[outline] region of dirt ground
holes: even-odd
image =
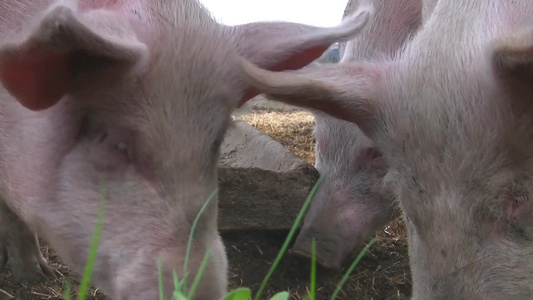
[[[351,275],[337,299],[342,300],[378,300],[407,299],[410,294],[411,284],[407,254],[407,244],[403,223],[398,219],[377,233],[379,240],[363,258]],[[227,251],[230,267],[229,275],[231,288],[244,286],[256,291],[267,273],[284,241],[287,232],[222,232]],[[312,132],[314,124],[313,118],[309,113],[275,107],[267,107],[258,105],[251,113],[238,116],[271,136],[309,163],[314,163],[314,146],[315,140]],[[43,253],[56,273],[58,279],[31,286],[14,283],[8,270],[0,274],[0,299],[34,299],[38,300],[51,299],[63,299],[62,292],[66,281],[71,281],[74,293],[78,287],[78,281],[61,262],[51,249],[42,244]],[[271,296],[280,291],[289,291],[293,300],[301,299],[309,288],[310,262],[286,254],[271,279],[263,295]],[[345,270],[338,274],[318,268],[317,288],[318,292],[317,299],[329,299],[341,278]],[[92,300],[109,299],[93,288],[87,299]]]

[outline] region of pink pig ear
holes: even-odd
[[[260,68],[242,59],[240,65],[250,85],[265,94],[268,99],[281,102],[300,107],[322,112],[339,119],[354,123],[362,130],[364,134],[372,140],[383,125],[381,114],[382,100],[380,96],[382,77],[391,69],[389,65],[384,64],[358,63],[348,63],[329,65],[322,65],[316,68],[304,69],[296,71],[272,72]]]
[[[0,47],[0,80],[9,93],[18,100],[20,104],[29,109],[34,110],[46,109],[52,106],[68,93],[73,91],[77,76],[81,73],[93,72],[109,66],[130,68],[136,65],[147,55],[147,47],[124,32],[108,34],[91,24],[105,23],[111,27],[125,28],[124,24],[120,24],[120,18],[112,13],[101,10],[90,15],[88,20],[81,20],[77,8],[61,5],[55,5],[46,11],[28,36],[24,37],[20,42],[7,43]]]
[[[333,28],[320,28],[301,24],[285,22],[261,22],[235,26],[234,31],[238,51],[245,59],[258,66],[267,70],[274,71],[294,70],[302,68],[317,59],[335,42],[347,41],[359,33],[367,24],[373,10],[372,6],[364,6],[338,26]],[[258,90],[248,90],[243,99],[243,103],[259,94]]]

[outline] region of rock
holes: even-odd
[[[275,140],[243,121],[235,121],[233,127],[229,129],[223,142],[219,167],[219,227],[220,231],[231,230],[285,230],[291,227],[305,200],[313,186],[319,177],[318,171],[311,165],[298,157]]]
[[[293,106],[280,102],[269,100],[262,95],[259,95],[254,98],[247,101],[244,105],[237,109],[232,113],[235,116],[239,117],[243,115],[247,114],[251,112],[261,111],[276,112],[294,112],[303,111],[303,109],[295,106]]]

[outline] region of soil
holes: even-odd
[[[404,239],[396,238],[403,229],[400,221],[394,221],[378,235],[379,239],[355,268],[336,299],[343,300],[375,300],[379,299],[396,300],[408,299],[410,291],[410,280],[407,253],[407,246]],[[229,276],[230,288],[247,287],[256,292],[277,256],[287,235],[286,231],[272,232],[222,232],[230,265]],[[62,299],[66,281],[72,282],[71,291],[77,292],[79,283],[78,277],[71,274],[51,249],[42,244],[43,253],[56,273],[58,279],[30,286],[23,283],[15,284],[8,270],[0,275],[0,299],[18,299],[27,300]],[[294,300],[300,300],[310,288],[310,261],[285,254],[269,281],[261,299],[266,299],[281,291],[288,291]],[[334,272],[317,267],[317,299],[329,299],[346,271]],[[106,296],[97,290],[91,289],[86,300],[109,300]]]
[[[406,242],[399,240],[393,244],[389,243],[391,238],[387,233],[383,232],[379,240],[362,259],[353,271],[336,299],[342,300],[407,299],[410,294],[410,282]],[[258,289],[276,257],[286,237],[286,232],[254,232],[229,234],[224,235],[231,267],[230,276],[232,287],[242,286],[251,288],[254,292]],[[310,288],[310,275],[311,265],[310,261],[286,254],[271,277],[263,295],[270,297],[281,291],[289,291],[291,299],[300,300]],[[337,272],[317,268],[317,291],[316,300],[329,299],[341,280],[347,268]],[[402,226],[395,221],[387,231],[392,232]]]
[[[409,270],[405,229],[401,219],[397,219],[378,233],[378,242],[373,245],[350,275],[337,299],[346,300],[408,299],[411,288],[411,279]],[[234,232],[222,232],[228,256],[230,267],[229,276],[231,288],[250,287],[255,293],[272,265],[287,235],[285,231],[270,232],[260,231]],[[311,114],[289,110],[275,111],[267,109],[263,111],[255,111],[240,117],[268,134],[305,160],[314,163],[314,138],[312,134],[314,124]],[[42,243],[43,254],[56,273],[57,279],[31,286],[21,283],[15,283],[8,270],[0,273],[0,299],[19,299],[26,300],[63,299],[62,292],[67,281],[72,283],[71,291],[76,294],[79,282],[61,262],[51,249]],[[265,299],[281,291],[290,291],[291,299],[300,300],[310,288],[310,261],[286,254],[270,279],[263,294]],[[340,281],[346,268],[337,273],[319,268],[317,270],[317,300],[329,299]],[[97,290],[91,289],[86,300],[103,300],[108,298]],[[354,257],[359,253],[354,253]]]

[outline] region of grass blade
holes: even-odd
[[[187,288],[186,281],[188,273],[188,265],[192,244],[193,239],[195,230],[200,217],[203,213],[208,205],[211,201],[217,194],[218,190],[218,186],[212,193],[201,208],[196,217],[192,225],[189,238],[184,264],[183,271],[184,277],[182,280],[182,286],[184,294],[186,293]]]
[[[335,300],[341,289],[348,279],[350,275],[355,267],[366,253],[369,249],[378,239],[376,236],[374,239],[373,239],[364,247],[355,260],[348,269],[347,271],[337,286],[336,290],[335,290],[330,299],[331,300]]]
[[[195,292],[206,269],[210,254],[210,250],[207,250],[205,255],[202,261],[201,265],[193,283],[191,287],[190,292],[188,296],[188,299],[194,299],[194,296]]]
[[[313,237],[312,242],[312,256],[311,275],[311,283],[310,300],[315,300],[316,288],[316,241]]]
[[[65,283],[64,289],[63,292],[64,300],[71,300],[71,286],[70,281],[67,280]]]
[[[97,223],[95,224],[95,228],[92,241],[90,247],[88,260],[84,270],[82,280],[78,294],[78,300],[85,300],[88,291],[93,269],[101,234],[103,225],[103,219],[105,215],[105,207],[107,191],[104,184],[102,187],[102,192],[103,196],[99,206],[99,210]]]
[[[252,294],[250,289],[248,288],[239,288],[232,291],[225,296],[224,295],[223,300],[248,300],[250,299]]]
[[[289,293],[285,291],[284,292],[280,292],[276,294],[271,298],[269,299],[272,300],[288,300],[289,298]]]
[[[264,279],[254,299],[255,300],[259,300],[260,297],[268,281],[280,262],[287,249],[290,242],[291,241],[298,226],[302,220],[318,187],[324,178],[322,175],[317,181],[313,187],[302,207],[285,241],[272,266],[267,274]]]

